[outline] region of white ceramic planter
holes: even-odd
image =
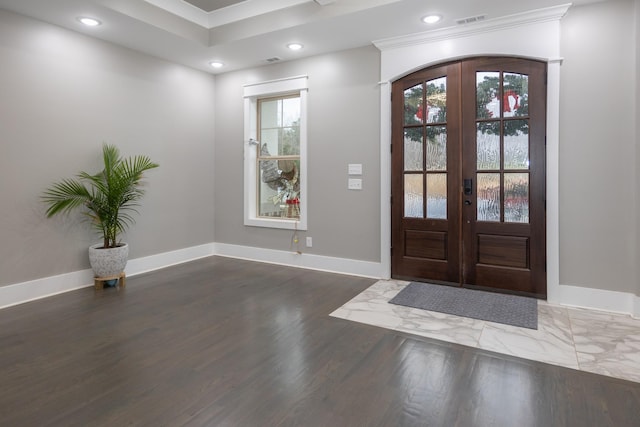
[[[102,243],[89,246],[89,258],[91,266],[94,272],[95,277],[107,277],[119,275],[125,268],[127,263],[129,250],[128,244],[124,243],[120,246],[115,248],[101,249]]]

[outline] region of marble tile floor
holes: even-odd
[[[524,358],[628,380],[640,382],[640,320],[624,315],[552,305],[544,301],[538,301],[538,329],[534,330],[406,307],[387,303],[410,282],[382,279],[333,312],[331,316],[408,333]]]

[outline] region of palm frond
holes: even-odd
[[[138,202],[145,193],[141,186],[144,171],[160,166],[145,156],[137,156],[121,159],[118,147],[104,143],[103,148],[103,158],[104,168],[101,172],[94,174],[81,172],[77,175],[77,179],[66,179],[54,184],[44,192],[42,198],[49,206],[46,212],[48,217],[64,212],[68,212],[80,207],[85,207],[85,217],[102,236],[107,247],[114,247],[117,243],[117,236],[134,223],[133,213],[138,213],[136,209]]]
[[[42,198],[49,206],[46,212],[48,218],[59,213],[66,213],[86,204],[91,199],[91,195],[88,189],[79,181],[72,179],[66,179],[54,184],[44,192]]]

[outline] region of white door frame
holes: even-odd
[[[510,16],[484,21],[480,23],[449,28],[391,39],[375,41],[374,45],[381,51],[381,113],[380,122],[381,190],[381,262],[384,279],[391,278],[391,214],[390,210],[391,186],[391,156],[389,146],[391,142],[391,82],[414,71],[452,60],[476,56],[516,56],[546,61],[548,65],[547,76],[547,156],[546,160],[547,244],[547,299],[551,302],[560,302],[559,267],[559,135],[560,56],[560,20],[566,13],[571,4],[537,10]]]

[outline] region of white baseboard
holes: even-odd
[[[317,255],[304,253],[300,254],[293,252],[237,245],[221,243],[215,243],[215,254],[221,256],[262,262],[281,265],[357,276],[381,279],[384,271],[382,263]]]
[[[577,308],[584,308],[623,314],[630,315],[634,317],[640,318],[640,298],[634,294],[630,293],[598,289],[567,285],[560,285],[558,288],[558,296],[557,300],[549,300],[549,302]]]
[[[93,273],[91,269],[87,269],[79,271],[58,275],[0,287],[0,309],[23,303],[90,286],[93,284]]]
[[[215,243],[201,245],[162,253],[140,258],[129,260],[125,271],[128,276],[132,276],[187,262],[214,255]]]
[[[380,279],[384,276],[385,269],[382,263],[332,257],[304,253],[300,254],[284,251],[220,243],[211,243],[129,260],[125,271],[129,277],[139,274],[214,255],[329,272]],[[0,309],[93,285],[93,275],[90,269],[78,271],[0,287]],[[548,302],[563,305],[626,314],[640,319],[640,297],[630,293],[566,285],[559,285],[556,297]]]
[[[93,286],[93,273],[91,269],[78,271],[0,287],[0,309],[74,290],[86,287]],[[125,272],[129,277],[146,272],[194,260],[200,258],[214,255],[214,244],[206,244],[145,257],[129,260]]]

